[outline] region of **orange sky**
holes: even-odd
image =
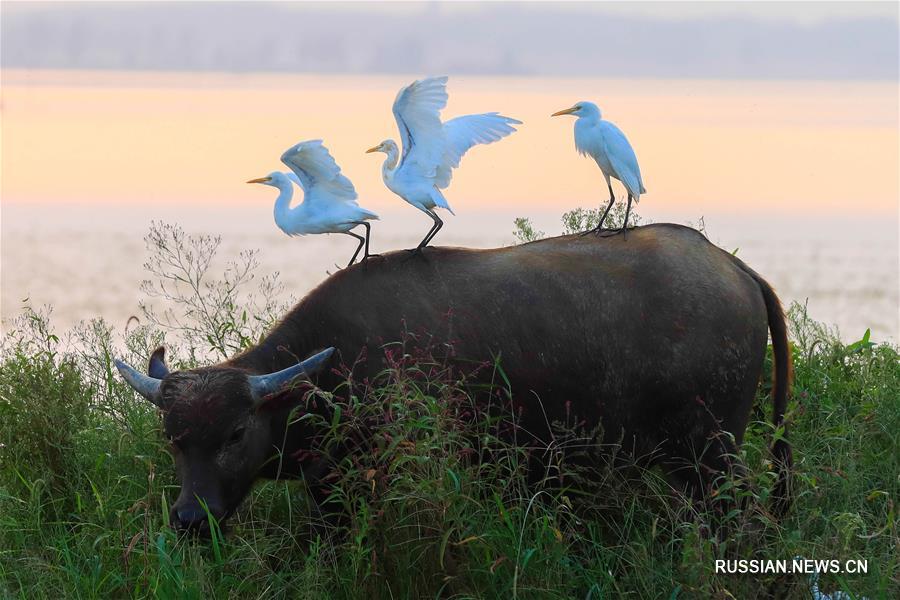
[[[897,83],[650,80],[570,80],[493,77],[453,77],[449,82],[450,103],[443,116],[497,110],[526,122],[517,134],[495,145],[473,149],[456,173],[447,196],[456,211],[519,206],[560,212],[573,206],[598,204],[607,195],[598,167],[574,152],[571,117],[549,118],[550,113],[581,100],[592,100],[626,132],[636,150],[648,191],[646,200],[668,213],[683,210],[689,217],[710,210],[741,213],[814,211],[828,215],[851,209],[871,213],[895,213],[899,204]],[[4,202],[197,203],[232,205],[272,201],[274,195],[242,182],[280,168],[279,154],[301,139],[322,138],[359,191],[361,204],[377,210],[401,201],[384,188],[380,178],[381,155],[364,155],[365,149],[398,134],[389,108],[397,89],[413,77],[327,77],[318,76],[6,71],[2,93],[2,196]]]

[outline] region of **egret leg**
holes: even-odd
[[[420,253],[423,248],[428,244],[435,233],[439,230],[443,223],[436,214],[429,210],[423,210],[433,221],[433,225],[429,230],[427,234],[417,246],[416,248],[408,250],[409,252],[416,253]]]
[[[377,257],[381,255],[376,254],[370,254],[369,249],[369,244],[371,232],[371,225],[367,222],[364,221],[360,223],[364,227],[366,231],[365,238],[365,245],[364,256],[362,261],[365,262],[371,257]]]
[[[443,226],[443,222],[436,214],[432,213],[432,215],[435,220],[435,226],[426,238],[424,245],[428,245],[433,239]]]
[[[598,223],[594,229],[585,232],[581,235],[586,235],[589,233],[599,233],[602,229],[603,224],[615,200],[615,196],[611,185],[611,181],[607,179],[608,188],[610,193],[610,198],[609,202],[600,219]]]
[[[606,219],[606,217],[609,213],[609,209],[611,209],[613,204],[616,200],[614,196],[609,199],[609,204],[606,205],[606,209],[600,217],[600,222],[591,230],[585,233],[600,233],[603,229],[603,223]],[[612,188],[609,189],[612,191]]]
[[[347,230],[346,234],[359,240],[359,243],[350,261],[347,266],[348,267],[353,265],[360,251],[366,243],[366,238],[363,237],[348,231]]]
[[[601,229],[606,217],[608,214],[615,200],[615,196],[611,184],[611,180],[607,176],[607,182],[608,188],[610,195],[610,200],[596,228],[598,231]]]
[[[622,226],[620,230],[623,234],[623,239],[627,239],[627,235],[628,219],[633,198],[632,194],[629,192],[627,203],[625,217]]]

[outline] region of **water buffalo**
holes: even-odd
[[[565,421],[567,410],[596,425],[634,454],[652,456],[674,483],[702,496],[715,476],[724,472],[743,437],[762,371],[769,330],[774,346],[773,423],[781,426],[788,397],[790,361],[783,310],[772,288],[742,261],[715,246],[693,229],[667,223],[634,228],[627,237],[565,236],[499,249],[427,248],[419,256],[398,252],[340,271],[309,293],[257,346],[215,366],[169,373],[160,349],[152,355],[147,376],[118,361],[123,378],[164,412],[164,431],[173,444],[182,488],[171,514],[174,525],[198,530],[208,526],[199,498],[216,518],[224,519],[235,510],[257,478],[305,476],[315,481],[323,469],[322,460],[292,459],[310,446],[310,436],[302,423],[288,423],[292,402],[276,391],[298,375],[318,372],[317,385],[330,390],[340,382],[334,369],[322,367],[367,354],[369,359],[355,366],[357,378],[373,375],[384,368],[382,345],[399,339],[404,330],[431,330],[438,340],[453,338],[455,357],[484,362],[499,356],[515,402],[522,410],[524,428],[539,438],[553,420]],[[784,498],[791,459],[788,443],[782,437],[772,449],[780,470],[779,496]],[[698,459],[704,468],[684,468]]]

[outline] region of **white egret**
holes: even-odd
[[[347,267],[354,263],[361,249],[365,246],[364,261],[369,257],[370,219],[380,219],[375,213],[361,207],[356,202],[357,194],[351,181],[345,176],[321,140],[299,142],[283,153],[280,160],[294,172],[290,173],[274,172],[265,177],[250,180],[246,183],[259,183],[278,188],[280,192],[274,206],[274,218],[278,227],[289,236],[329,233],[344,233],[360,241]],[[304,199],[298,206],[291,208],[294,181],[304,190]],[[367,230],[364,238],[350,230],[361,225]]]
[[[517,130],[511,126],[522,122],[493,112],[456,117],[442,124],[439,113],[447,104],[448,96],[446,90],[447,76],[418,80],[400,90],[393,104],[393,113],[397,122],[403,146],[401,154],[394,140],[386,140],[366,152],[385,152],[387,156],[382,167],[383,180],[388,188],[413,206],[426,213],[433,221],[432,227],[414,251],[419,251],[429,243],[443,226],[443,222],[435,211],[436,206],[454,213],[440,190],[449,187],[453,169],[458,167],[464,154],[475,145],[493,143]]]
[[[624,134],[616,125],[602,118],[600,109],[592,102],[582,101],[570,108],[556,112],[552,116],[572,114],[578,117],[574,126],[574,133],[576,149],[582,155],[589,155],[594,159],[604,175],[610,194],[610,200],[594,231],[599,232],[615,200],[610,177],[618,179],[626,188],[628,196],[625,218],[621,230],[625,232],[632,201],[638,202],[641,194],[646,192],[642,180],[640,170],[634,150]]]

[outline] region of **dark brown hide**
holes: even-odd
[[[234,510],[256,476],[272,475],[270,468],[248,464],[259,456],[292,455],[305,448],[304,430],[291,428],[283,449],[286,409],[270,410],[264,422],[254,415],[245,437],[257,450],[243,450],[239,468],[231,468],[220,450],[236,424],[251,410],[239,371],[258,374],[280,370],[320,349],[333,345],[344,362],[351,363],[364,352],[371,359],[357,367],[357,376],[372,376],[382,369],[383,344],[400,340],[404,331],[433,333],[437,342],[452,342],[457,358],[488,362],[499,356],[515,401],[523,409],[523,425],[539,438],[547,434],[546,421],[565,420],[566,403],[575,415],[597,425],[638,456],[654,455],[674,480],[702,493],[713,476],[730,467],[721,455],[736,451],[733,443],[719,431],[728,431],[740,445],[749,418],[771,330],[775,354],[774,419],[780,425],[786,406],[790,364],[783,315],[777,297],[763,280],[739,260],[713,245],[692,228],[660,223],[630,230],[627,237],[565,236],[499,249],[425,248],[420,256],[397,251],[338,272],[306,296],[259,345],[219,366],[165,377],[162,392],[170,395],[166,431],[175,438],[183,435],[182,483],[193,487],[189,493],[202,495],[210,488],[224,516]],[[193,446],[204,446],[201,471],[230,479],[226,486],[189,475]],[[781,441],[776,448],[785,487],[790,459],[789,447]],[[695,481],[691,465],[699,454],[711,477]],[[324,372],[317,382],[325,388],[338,382]],[[209,460],[218,461],[219,469],[209,469]]]

